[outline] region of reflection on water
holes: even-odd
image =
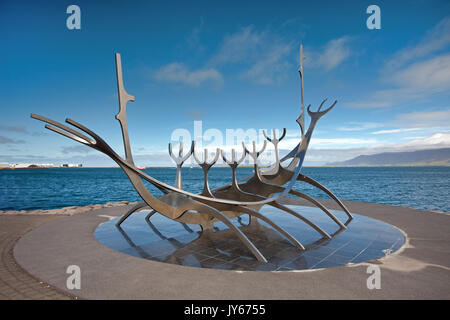
[[[346,230],[342,230],[318,208],[295,206],[289,206],[320,226],[331,235],[333,239],[325,239],[317,232],[299,220],[278,210],[266,206],[260,211],[265,215],[286,230],[304,245],[306,249],[302,251],[289,242],[289,240],[262,221],[250,222],[247,214],[231,220],[246,235],[268,260],[268,264],[257,261],[235,234],[222,223],[215,223],[214,231],[202,232],[200,226],[176,222],[158,214],[154,214],[150,220],[146,220],[147,211],[137,213],[129,217],[120,228],[115,226],[117,219],[101,224],[95,232],[96,239],[104,245],[128,254],[151,260],[193,267],[235,270],[283,271],[334,267],[376,259],[399,249],[405,241],[400,231],[386,223],[356,214]],[[346,214],[340,211],[332,211],[342,221],[346,221]]]

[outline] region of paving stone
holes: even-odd
[[[18,239],[26,233],[44,223],[52,221],[61,217],[47,215],[43,216],[37,215],[20,215],[0,215],[0,232],[1,236],[0,241],[0,300],[19,299],[73,299],[67,294],[62,292],[58,289],[52,287],[45,284],[41,284],[37,279],[30,275],[17,264],[13,255],[13,248]]]

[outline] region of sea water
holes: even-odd
[[[126,200],[137,201],[141,200],[122,170],[118,168],[51,168],[49,169],[32,169],[0,170],[0,210],[18,210],[51,209],[69,206],[81,206]],[[402,205],[420,209],[450,212],[450,167],[304,167],[301,172],[320,182],[343,200],[350,200],[379,203],[398,206]],[[183,189],[196,193],[201,192],[203,185],[203,173],[201,168],[183,168]],[[211,189],[227,184],[231,181],[231,168],[211,168],[209,175]],[[173,185],[175,178],[175,168],[146,168],[146,173],[161,181]],[[328,197],[323,192],[303,182],[297,182],[296,189],[313,197],[319,198]],[[238,179],[251,175],[253,168],[238,168]],[[152,186],[147,184],[153,194],[159,195],[162,193]]]

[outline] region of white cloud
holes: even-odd
[[[360,101],[344,102],[343,104],[346,106],[353,108],[381,108],[388,107],[392,106],[392,102],[388,101],[377,101],[375,96],[374,100],[366,101]]]
[[[154,73],[154,78],[159,81],[177,83],[182,83],[193,86],[198,86],[207,81],[211,80],[217,83],[223,83],[223,77],[219,70],[230,64],[239,65],[239,76],[252,82],[266,85],[268,84],[281,83],[285,78],[287,73],[291,66],[290,60],[296,61],[294,55],[290,59],[291,53],[293,47],[291,42],[287,42],[279,36],[268,31],[258,31],[252,26],[247,26],[242,28],[236,32],[225,37],[216,53],[207,62],[203,68],[196,70],[191,70],[182,63],[174,62],[167,65],[161,68]],[[188,43],[199,43],[199,34],[203,24],[196,28],[192,32],[188,39]]]
[[[414,112],[402,114],[399,114],[394,122],[399,125],[413,127],[450,127],[450,109],[445,110],[433,111],[418,112]]]
[[[228,64],[240,64],[248,67],[245,71],[241,73],[241,77],[260,84],[266,84],[281,83],[285,78],[290,68],[292,68],[296,57],[295,52],[296,47],[293,42],[286,41],[279,36],[267,31],[258,31],[252,26],[248,26],[240,29],[239,31],[226,37],[216,54],[210,59],[209,64],[214,66]],[[323,69],[328,71],[337,67],[350,57],[352,53],[350,47],[351,37],[345,36],[340,38],[334,39],[327,42],[321,49],[308,49],[305,62],[305,66],[309,66]]]
[[[372,122],[349,122],[347,126],[338,127],[337,130],[347,132],[363,131],[377,128],[388,127],[398,127],[393,129],[385,129],[372,132],[370,133],[376,135],[395,133],[402,133],[416,131],[426,131],[430,133],[450,129],[450,109],[446,110],[443,110],[405,113],[396,115],[396,118],[390,121],[382,123]],[[402,139],[408,139],[407,137]]]
[[[276,45],[269,52],[246,71],[242,75],[243,78],[246,78],[258,83],[263,84],[268,84],[279,83],[283,81],[287,73],[286,72],[290,65],[288,62],[284,61],[284,58],[289,55],[291,49],[289,45]]]
[[[175,62],[162,67],[154,73],[154,77],[157,81],[164,82],[180,83],[188,85],[197,87],[206,82],[212,82],[216,84],[220,84],[223,82],[223,78],[220,72],[213,68],[208,68],[193,70],[189,70],[184,64]]]
[[[370,95],[371,99],[367,101],[356,101],[346,103],[347,106],[354,107],[365,108],[390,107],[396,104],[413,99],[429,97],[434,94],[448,92],[450,91],[450,54],[444,54],[425,61],[418,62],[402,69],[391,73],[387,82],[394,86],[388,89],[378,90]]]
[[[217,53],[212,57],[208,63],[210,65],[216,66],[228,64],[237,64],[242,65],[244,70],[241,74],[241,78],[247,79],[253,82],[261,84],[270,84],[279,83],[283,81],[291,65],[290,60],[294,61],[295,56],[290,57],[292,52],[293,46],[291,42],[287,42],[279,36],[267,31],[258,31],[252,26],[247,26],[232,34],[225,37]]]
[[[316,138],[311,141],[311,146],[315,146],[314,147],[322,145],[344,145],[342,146],[349,145],[358,145],[373,144],[379,142],[375,139],[371,139],[351,138]]]
[[[411,149],[415,150],[431,148],[439,148],[450,147],[450,131],[447,132],[437,133],[429,137],[416,139],[403,143],[391,146],[400,149],[405,152],[407,149]]]
[[[322,48],[321,47],[320,51],[308,49],[305,55],[308,59],[305,59],[305,66],[317,67],[328,71],[335,68],[341,64],[351,56],[352,52],[350,48],[350,43],[352,38],[348,36],[344,36],[339,38],[331,40]]]
[[[76,145],[72,146],[65,146],[61,148],[61,152],[65,154],[70,154],[74,153],[79,154],[79,153],[83,154],[91,152],[93,152],[93,149],[85,145]]]
[[[174,62],[163,67],[154,74],[156,80],[161,81],[186,84],[196,86],[208,80],[213,80],[217,82],[222,82],[223,78],[219,71],[225,66],[230,64],[239,66],[241,78],[256,83],[265,85],[283,83],[288,73],[294,66],[298,53],[293,41],[288,41],[281,36],[268,30],[258,30],[253,26],[248,26],[240,29],[236,32],[228,35],[224,38],[217,51],[201,69],[191,70],[181,63]],[[309,51],[307,65],[328,70],[336,68],[351,56],[350,43],[353,38],[346,36],[328,41],[320,50]],[[199,43],[199,33],[203,26],[203,22],[199,27],[195,28],[187,40],[189,44]]]
[[[186,41],[189,47],[192,48],[203,49],[203,48],[200,44],[200,35],[202,31],[204,25],[204,21],[202,17],[200,22],[201,23],[197,26],[193,28],[193,29],[187,38]]]
[[[402,66],[406,63],[416,59],[421,58],[438,51],[450,44],[450,17],[448,16],[443,19],[434,27],[426,33],[416,45],[407,47],[398,52],[387,62],[383,72],[384,73],[388,72],[389,70],[396,69]]]
[[[18,140],[12,139],[8,137],[2,136],[0,136],[0,144],[22,144],[26,142],[23,140]]]
[[[425,93],[432,93],[450,90],[450,54],[445,54],[426,61],[416,63],[390,76],[391,82],[400,87],[400,90],[405,90],[408,95],[422,95]]]
[[[253,26],[249,26],[240,29],[239,31],[225,37],[217,53],[211,58],[210,63],[215,64],[234,63],[243,61],[249,58],[255,58],[260,54],[260,50],[264,43],[267,36],[266,33],[256,31]]]
[[[373,129],[378,128],[384,126],[384,125],[380,123],[366,122],[350,122],[349,125],[351,126],[347,126],[339,127],[336,129],[339,131],[351,131],[349,132],[356,131],[361,131]]]
[[[408,137],[409,141],[398,143],[391,143],[373,139],[351,139],[345,138],[325,139],[313,138],[309,149],[306,156],[306,164],[316,164],[318,165],[327,163],[347,160],[363,154],[368,155],[385,152],[400,152],[442,148],[450,148],[450,131],[445,131],[425,137]],[[108,157],[97,152],[84,155],[80,154],[67,155],[67,154],[39,156],[29,155],[4,155],[2,160],[12,163],[21,163],[19,162],[32,163],[37,161],[40,163],[82,163],[86,166],[94,166],[115,165]],[[173,166],[173,162],[169,157],[166,149],[156,150],[149,150],[138,148],[140,152],[135,152],[134,160],[138,166]],[[208,144],[203,146],[209,150],[211,158],[217,147],[221,147],[226,151],[226,155],[230,157],[231,149],[235,147],[238,158],[242,153],[242,146]],[[284,155],[298,144],[300,138],[292,139],[285,138],[280,144],[280,154]],[[262,153],[265,157],[264,161],[273,161],[273,149],[269,143],[266,153]],[[263,144],[257,143],[257,149],[261,148]],[[197,151],[197,153],[202,159],[202,152]],[[247,163],[251,163],[250,159],[247,156]],[[190,165],[191,158],[186,164],[186,166]],[[178,147],[174,146],[176,151]]]
[[[351,138],[313,138],[310,143],[310,147],[318,149],[328,148],[331,146],[335,148],[349,148],[349,146],[354,146],[352,147],[358,146],[371,145],[377,143],[379,140],[375,139]],[[298,138],[286,138],[280,142],[280,148],[287,149],[291,150],[293,148],[299,143],[300,139]]]
[[[338,162],[348,160],[360,155],[369,155],[386,152],[404,152],[429,149],[446,148],[450,148],[450,131],[438,133],[424,138],[415,138],[403,143],[380,143],[367,146],[361,146],[349,148],[341,148],[337,147],[327,148],[317,148],[313,146],[308,150],[305,161],[306,164],[323,164],[331,162]]]
[[[422,128],[397,128],[399,129],[381,130],[370,133],[376,135],[380,134],[397,133],[406,132],[422,130]]]
[[[414,45],[406,47],[394,54],[385,64],[381,69],[380,75],[383,82],[391,86],[390,88],[375,91],[370,95],[369,99],[361,101],[354,101],[346,103],[347,106],[361,108],[377,108],[390,107],[396,104],[419,98],[425,98],[438,93],[442,93],[450,91],[450,53],[448,53],[448,47],[450,44],[450,16],[447,16],[425,34],[419,42]],[[446,49],[447,52],[436,55]]]

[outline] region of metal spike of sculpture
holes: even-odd
[[[76,129],[39,115],[32,114],[31,117],[46,123],[46,128],[88,146],[105,154],[118,164],[126,174],[143,201],[131,208],[117,223],[118,228],[132,213],[145,209],[152,209],[144,220],[150,221],[151,216],[157,212],[178,222],[201,225],[203,232],[211,232],[214,222],[223,222],[242,242],[259,261],[266,262],[268,261],[242,231],[231,222],[229,219],[247,213],[251,220],[260,219],[271,226],[301,250],[306,248],[286,231],[259,212],[263,205],[269,205],[295,217],[312,227],[325,239],[332,238],[328,233],[296,211],[281,204],[280,200],[288,194],[305,199],[318,207],[339,226],[339,230],[343,230],[353,217],[338,198],[329,190],[313,179],[300,173],[309,143],[318,120],[336,106],[337,100],[326,110],[321,111],[325,98],[316,112],[311,111],[309,104],[307,111],[311,119],[307,130],[305,132],[304,113],[303,70],[303,59],[302,46],[300,46],[300,65],[299,72],[301,83],[301,113],[297,121],[301,131],[301,139],[297,146],[280,160],[278,153],[278,144],[286,135],[286,128],[280,137],[276,137],[275,129],[270,139],[264,130],[265,141],[261,150],[257,151],[255,141],[251,153],[242,142],[243,150],[240,160],[236,159],[235,149],[232,150],[231,161],[222,150],[217,149],[214,159],[209,163],[207,151],[205,149],[203,162],[199,160],[195,152],[195,145],[193,141],[189,152],[183,156],[183,145],[180,144],[178,157],[173,154],[172,145],[169,143],[169,154],[175,162],[177,169],[175,185],[171,186],[156,179],[137,168],[134,163],[128,133],[126,114],[127,102],[135,100],[134,96],[129,95],[124,88],[120,53],[115,54],[119,103],[119,111],[116,117],[121,126],[125,153],[125,160],[120,156],[100,137],[92,131],[76,121],[67,118],[66,122]],[[295,181],[303,181],[322,190],[336,201],[349,217],[345,224],[339,220],[326,208],[316,200],[294,189]],[[183,190],[182,185],[181,168],[183,164],[191,155],[204,171],[204,189],[199,195]],[[208,180],[209,169],[215,164],[220,154],[232,170],[232,183],[210,191]],[[261,171],[256,162],[266,147],[268,141],[274,145],[276,161],[268,171]],[[236,177],[236,169],[248,154],[253,160],[254,174],[239,181]],[[158,197],[149,192],[142,181],[148,181],[164,194]],[[291,161],[286,167],[281,164],[287,160]]]

